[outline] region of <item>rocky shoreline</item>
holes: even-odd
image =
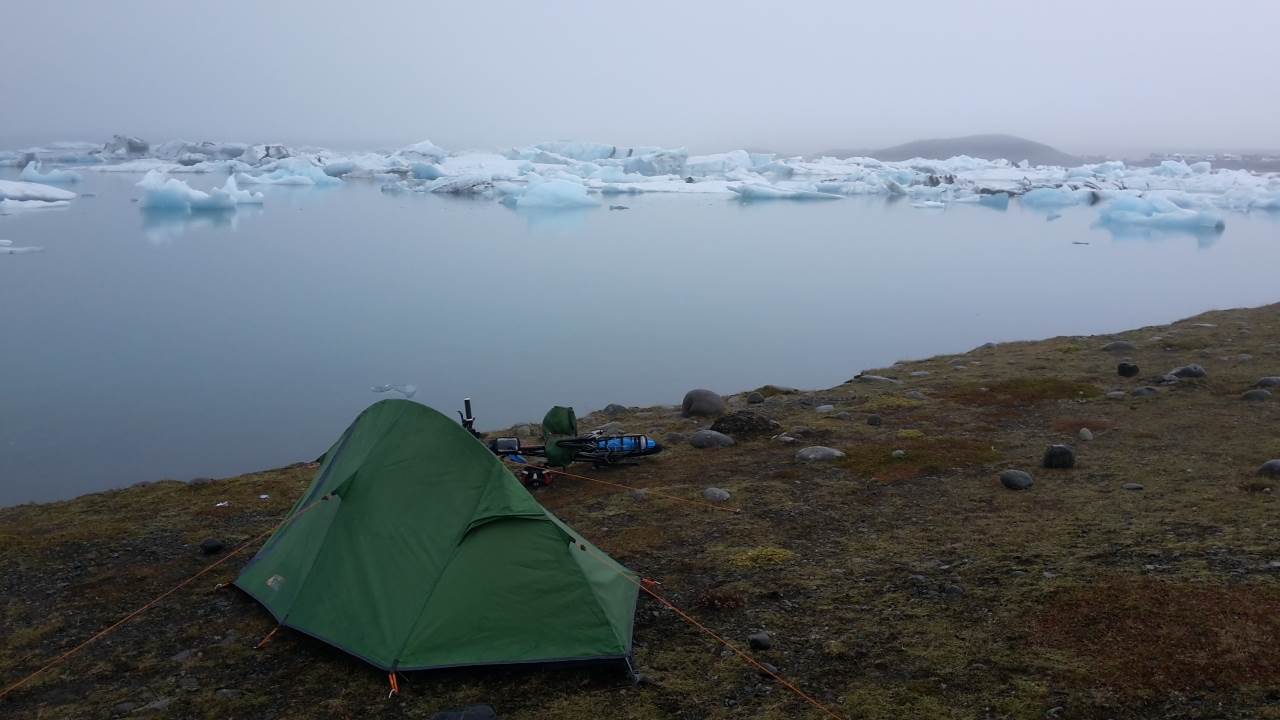
[[[649,433],[669,446],[660,456],[626,469],[585,471],[636,492],[564,478],[536,493],[540,501],[620,562],[660,582],[672,601],[845,717],[1254,718],[1273,714],[1280,692],[1280,536],[1275,515],[1280,484],[1280,305],[1208,313],[1175,323],[1108,335],[998,344],[870,371],[834,388],[807,392],[772,385],[725,397],[692,391],[679,407],[609,408],[581,418],[580,426]],[[655,603],[641,602],[635,629],[636,661],[645,681],[633,687],[616,668],[489,668],[409,674],[398,697],[386,699],[385,677],[350,657],[287,630],[255,650],[275,624],[256,602],[225,586],[256,548],[252,548],[0,701],[3,717],[422,718],[483,702],[504,718],[816,717],[817,712]],[[54,503],[0,509],[1,684],[6,686],[276,523],[312,479],[314,465],[297,466],[198,483],[161,482]],[[668,495],[739,509],[724,514],[666,499]]]

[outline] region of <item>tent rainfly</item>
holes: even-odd
[[[472,665],[630,659],[638,577],[597,549],[535,501],[493,453],[457,423],[431,408],[406,400],[384,400],[363,411],[324,456],[318,474],[285,521],[241,573],[234,583],[265,606],[280,624],[315,637],[388,672]]]

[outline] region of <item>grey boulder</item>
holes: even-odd
[[[710,390],[700,388],[689,391],[684,397],[682,403],[682,413],[683,417],[702,416],[712,417],[723,414],[726,409],[726,403],[720,395]]]
[[[1192,363],[1171,370],[1168,374],[1180,379],[1186,379],[1203,378],[1207,376],[1207,371],[1202,366]]]
[[[999,479],[1002,485],[1008,489],[1013,490],[1022,490],[1030,488],[1034,483],[1032,476],[1024,471],[1010,469],[1004,471],[999,474]]]
[[[1246,391],[1241,395],[1242,399],[1246,401],[1265,401],[1271,397],[1271,392],[1265,389],[1257,388]]]
[[[1067,445],[1061,444],[1055,444],[1047,448],[1042,459],[1042,467],[1049,469],[1068,469],[1074,467],[1075,461],[1075,453],[1073,448]]]
[[[703,449],[728,447],[736,444],[733,438],[723,433],[713,430],[703,429],[697,431],[690,437],[689,442],[693,447]]]
[[[710,502],[724,502],[730,499],[731,495],[728,491],[720,488],[710,487],[705,489],[703,493],[704,499]]]
[[[796,459],[803,462],[823,461],[839,459],[845,457],[845,453],[833,448],[822,446],[811,446],[799,450],[796,455]]]

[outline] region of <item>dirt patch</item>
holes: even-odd
[[[1165,691],[1275,685],[1280,679],[1280,588],[1252,586],[1225,587],[1125,578],[1064,591],[1052,597],[1032,623],[1040,642],[1049,647],[1079,656],[1082,668],[1071,678],[1080,685]]]

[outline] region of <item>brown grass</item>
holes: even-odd
[[[860,444],[845,450],[847,457],[841,461],[844,467],[861,476],[889,482],[904,480],[923,476],[940,475],[995,463],[1001,459],[1001,455],[990,443],[963,438],[935,438],[901,437],[895,441]],[[905,450],[906,457],[899,459],[892,457],[893,450]]]
[[[1041,644],[1079,656],[1083,666],[1074,681],[1082,685],[1124,689],[1185,690],[1217,687],[1264,686],[1280,683],[1280,589],[1272,587],[1216,586],[1167,582],[1145,578],[1116,578],[1103,583],[1066,590],[1053,596],[1032,623]]]
[[[957,402],[978,406],[1001,405],[1023,405],[1055,400],[1086,399],[1101,396],[1102,390],[1097,386],[1089,383],[1067,380],[1061,378],[1036,376],[1032,377],[1017,377],[985,384],[967,383],[958,386],[947,392],[947,397]]]

